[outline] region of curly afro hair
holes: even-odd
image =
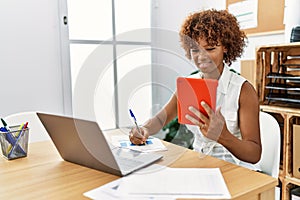
[[[224,56],[224,60],[226,64],[231,65],[234,60],[235,62],[237,58],[241,56],[244,50],[246,43],[247,38],[245,32],[241,31],[237,19],[231,14],[225,10],[218,10],[212,9],[194,13],[188,16],[183,23],[179,34],[180,38],[181,45],[186,52],[187,59],[191,59],[190,49],[195,48],[198,44],[199,39],[205,39],[210,46],[214,46],[221,43],[227,50],[227,52]]]

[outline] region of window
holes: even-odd
[[[73,97],[73,111],[74,115],[95,120],[99,123],[102,129],[110,129],[132,125],[128,114],[128,108],[133,109],[139,122],[146,120],[151,114],[151,104],[151,41],[150,20],[151,0],[97,0],[75,1],[68,0],[68,7],[70,51]],[[148,112],[145,108],[150,108]]]

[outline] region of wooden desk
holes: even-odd
[[[67,162],[62,160],[51,141],[42,142],[30,143],[27,157],[18,159],[12,161],[8,161],[3,158],[0,159],[0,199],[88,199],[82,195],[83,193],[119,178],[120,177]],[[220,168],[233,199],[248,200],[269,200],[274,199],[274,189],[277,184],[277,180],[269,176],[240,167],[232,164],[209,156],[201,157],[199,153],[174,145],[170,143],[165,143],[169,150],[161,153],[165,155],[163,159],[157,163],[173,167],[207,167],[209,168],[216,167]]]

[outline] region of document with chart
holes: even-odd
[[[111,139],[112,144],[115,146],[116,146],[133,150],[143,152],[149,152],[162,151],[166,151],[167,149],[164,145],[160,139],[154,137],[150,137],[146,140],[146,144],[138,145],[132,144],[129,140],[128,136],[112,136]]]

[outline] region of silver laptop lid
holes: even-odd
[[[81,165],[102,171],[114,174],[121,176],[122,174],[106,140],[101,130],[96,122],[79,119],[75,119],[70,117],[61,116],[43,113],[37,113],[38,116],[48,133],[55,145],[59,153],[64,160]]]

